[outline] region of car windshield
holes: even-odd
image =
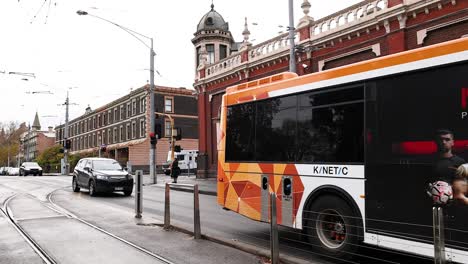
[[[113,160],[94,160],[93,163],[93,169],[96,170],[122,170],[122,168],[117,161]]]
[[[34,162],[27,162],[23,164],[25,165],[23,166],[29,166],[30,167],[35,166],[39,166],[38,163]]]

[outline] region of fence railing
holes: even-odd
[[[194,210],[194,239],[201,239],[201,229],[199,199],[199,191],[198,184],[184,184],[170,183],[166,183],[165,188],[165,198],[164,221],[164,228],[168,230],[171,226],[170,205],[170,192],[171,186],[184,187],[189,189],[193,189],[194,199],[193,198],[194,204],[193,208]]]

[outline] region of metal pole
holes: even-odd
[[[7,167],[10,167],[10,146],[9,141],[7,147],[8,152],[7,156],[8,154],[7,161]]]
[[[445,242],[444,229],[443,208],[441,207],[435,206],[437,207],[433,207],[433,223],[434,245],[434,263],[437,264],[444,264],[446,263],[445,254]]]
[[[295,52],[295,48],[294,35],[295,31],[294,24],[293,5],[293,0],[289,0],[289,29],[290,49],[290,56],[289,67],[289,71],[292,72],[296,73],[296,67]]]
[[[66,142],[68,138],[68,128],[69,110],[69,93],[67,90],[67,97],[65,102],[66,108],[65,120],[64,137],[64,147],[65,145],[66,146]],[[69,171],[68,164],[68,149],[65,147],[64,150],[64,162],[65,166],[64,175],[68,175]]]
[[[143,171],[141,170],[137,170],[136,173],[136,183],[135,188],[136,186],[135,197],[135,218],[140,218],[142,217],[143,205],[142,206],[143,199],[142,201],[143,193],[143,183],[142,179]]]
[[[155,109],[154,86],[154,57],[153,42],[153,38],[150,38],[151,42],[150,55],[150,90],[149,88],[150,96],[150,116],[149,114],[150,122],[150,134],[155,132]],[[150,144],[150,155],[149,159],[150,167],[150,177],[153,178],[153,181],[155,185],[157,182],[157,175],[155,163],[156,159],[156,144]]]
[[[198,184],[195,184],[194,187],[194,238],[196,239],[200,239],[201,237],[200,217],[199,198],[199,193]]]
[[[164,229],[168,229],[170,226],[170,187],[169,183],[166,183],[165,186],[165,202],[164,221]]]
[[[270,204],[271,226],[270,244],[271,250],[271,263],[274,264],[279,264],[279,241],[278,234],[277,219],[276,198],[276,194],[271,192],[270,196],[270,200],[271,206]]]

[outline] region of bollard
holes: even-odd
[[[270,197],[270,213],[271,219],[270,221],[271,225],[270,236],[271,258],[271,263],[274,264],[279,264],[279,243],[278,232],[277,219],[276,198],[276,194],[271,192]]]
[[[444,264],[446,263],[445,254],[445,247],[444,226],[443,211],[442,207],[435,206],[434,208],[433,206],[433,224],[434,246],[434,263],[437,264]]]
[[[142,170],[138,170],[135,175],[136,179],[135,189],[136,187],[135,194],[135,218],[141,218],[142,216],[143,204],[142,206],[143,199],[142,201],[143,191],[143,172]]]
[[[195,184],[194,187],[194,238],[196,239],[200,239],[201,237],[200,217],[199,199],[199,195],[198,184]]]
[[[170,225],[170,187],[169,183],[166,183],[165,188],[165,202],[164,221],[164,229],[169,229]]]

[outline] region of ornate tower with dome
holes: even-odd
[[[205,66],[216,62],[228,57],[232,53],[238,51],[239,43],[234,42],[234,40],[229,29],[229,25],[218,12],[214,10],[214,4],[211,5],[211,10],[203,16],[197,26],[197,29],[192,40],[192,42],[195,47],[195,60],[196,70]]]

